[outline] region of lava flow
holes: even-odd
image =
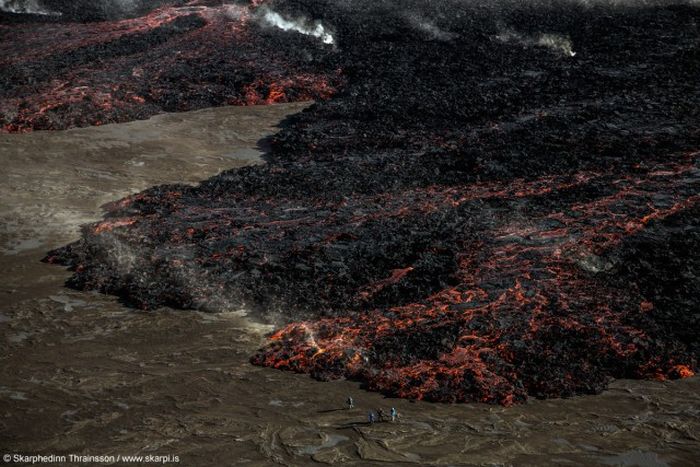
[[[436,401],[479,401],[509,405],[533,397],[556,397],[601,392],[612,378],[683,378],[697,372],[700,277],[700,92],[696,83],[700,72],[699,8],[690,4],[635,7],[576,4],[475,6],[456,1],[399,3],[269,2],[287,18],[315,18],[333,31],[334,44],[304,42],[309,64],[287,58],[274,64],[283,84],[261,92],[256,77],[241,87],[252,103],[274,102],[287,95],[289,71],[338,77],[335,95],[286,121],[282,130],[271,139],[267,164],[228,171],[195,186],[158,186],[109,205],[105,221],[84,228],[81,240],[48,254],[47,261],[69,265],[74,271],[69,286],[118,295],[129,305],[149,310],[160,306],[212,310],[243,307],[280,326],[252,360],[255,364],[310,374],[318,379],[351,378],[387,395]],[[269,36],[281,44],[296,31],[278,29]]]
[[[315,39],[299,34],[287,38],[282,48],[274,39],[270,26],[261,19],[259,1],[248,4],[223,4],[219,2],[191,1],[183,5],[163,6],[139,17],[96,22],[80,23],[50,15],[41,21],[0,24],[3,40],[0,44],[0,131],[9,132],[67,128],[143,119],[165,111],[182,111],[222,105],[243,105],[330,98],[339,82],[339,73],[327,66],[309,64],[304,54],[312,50],[320,62],[333,53],[333,48]]]

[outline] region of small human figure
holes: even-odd
[[[370,425],[374,423],[375,421],[375,414],[371,411],[369,411],[368,414],[368,421]]]
[[[385,419],[385,415],[383,409],[379,408],[378,410],[377,408],[377,418],[379,422],[383,422]]]
[[[393,407],[391,407],[390,411],[391,421],[395,423],[397,416],[398,418],[398,414],[395,408]]]
[[[346,401],[347,403],[348,409],[350,409],[354,408],[354,401],[352,397],[350,396],[349,396]]]

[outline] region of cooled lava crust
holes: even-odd
[[[256,364],[310,374],[318,379],[350,378],[387,395],[435,401],[479,401],[509,405],[534,397],[558,397],[601,392],[612,378],[675,378],[692,376],[697,369],[700,281],[700,8],[686,5],[631,7],[576,6],[566,2],[539,8],[508,5],[470,6],[462,2],[304,2],[269,3],[283,15],[312,18],[332,27],[337,47],[332,52],[291,32],[265,33],[283,55],[321,54],[311,71],[322,75],[341,70],[341,85],[334,96],[289,119],[271,141],[266,165],[227,171],[196,186],[159,186],[111,204],[104,221],[85,227],[80,241],[50,253],[46,260],[70,266],[72,287],[117,295],[134,308],[153,309],[164,305],[191,309],[224,310],[244,307],[280,325],[252,361]]]
[[[44,0],[47,10],[56,14],[34,15],[0,14],[0,132],[25,132],[35,130],[53,130],[143,119],[159,113],[191,110],[224,105],[248,105],[330,98],[341,79],[336,69],[328,64],[327,57],[335,53],[335,48],[301,34],[287,34],[282,38],[272,26],[262,20],[265,10],[260,8],[260,0],[223,4],[219,1],[134,1],[127,4],[141,6],[132,11],[115,8],[120,2],[93,0]],[[160,6],[142,16],[128,17],[144,9],[146,4]],[[85,22],[106,17],[110,19],[97,22]]]

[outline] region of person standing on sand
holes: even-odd
[[[347,402],[348,409],[353,409],[354,407],[354,401],[352,397],[350,395],[347,399],[346,404]]]
[[[390,411],[391,421],[395,423],[397,416],[398,418],[398,414],[395,408],[393,407],[391,407]]]
[[[374,412],[370,411],[368,413],[368,421],[370,425],[374,423],[375,419],[375,417]]]

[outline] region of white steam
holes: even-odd
[[[37,0],[0,0],[0,11],[19,14],[57,15],[60,15],[60,13],[50,11],[45,9],[40,6]]]
[[[334,37],[326,29],[322,24],[318,22],[311,24],[302,19],[295,19],[291,20],[283,18],[279,13],[266,8],[262,9],[262,20],[269,25],[279,28],[285,31],[293,31],[318,38],[325,44],[334,44]]]
[[[570,39],[565,36],[553,34],[541,34],[534,36],[525,36],[514,31],[510,30],[505,30],[495,37],[496,40],[506,43],[517,43],[526,46],[537,46],[546,47],[556,52],[572,57],[577,54],[573,49],[573,45]]]
[[[573,51],[573,46],[571,40],[567,37],[559,35],[549,34],[541,34],[537,40],[537,45],[544,46],[554,50],[558,50],[567,55],[572,57],[576,55],[576,51]]]
[[[456,35],[452,33],[444,31],[432,22],[428,20],[422,20],[411,18],[412,25],[418,29],[429,35],[433,40],[448,41],[456,37]]]

